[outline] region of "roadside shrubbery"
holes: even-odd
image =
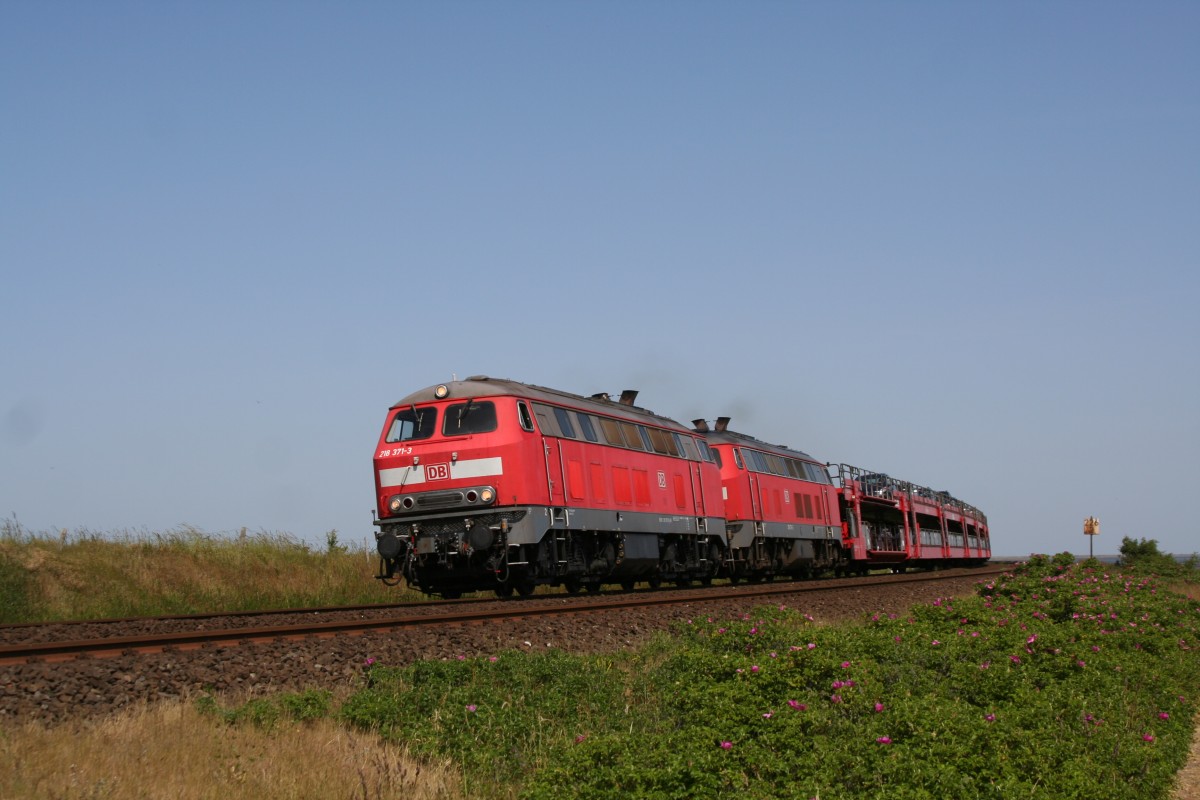
[[[875,617],[858,626],[819,627],[788,609],[768,609],[738,620],[696,619],[680,634],[634,656],[576,657],[555,653],[419,664],[405,669],[368,668],[370,685],[348,700],[340,714],[354,725],[373,728],[415,752],[456,760],[472,795],[506,795],[517,785],[525,797],[737,797],[1046,798],[1163,798],[1187,755],[1200,688],[1200,605],[1161,589],[1152,578],[1127,576],[1095,564],[1077,567],[1066,553],[1053,559],[1038,556],[1017,573],[981,586],[978,596],[920,606],[903,619]]]
[[[1185,561],[1178,561],[1174,555],[1159,552],[1157,540],[1137,539],[1123,537],[1120,549],[1119,565],[1124,569],[1152,573],[1166,577],[1194,576],[1200,565],[1200,556],[1194,553]]]

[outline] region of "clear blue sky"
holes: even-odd
[[[1122,535],[1157,539],[1167,552],[1200,551],[1200,524],[1192,507],[1200,481],[1200,3],[652,2],[6,2],[0,3],[0,512],[35,530],[267,529],[323,545],[326,530],[360,542],[371,534],[372,450],[388,405],[414,389],[480,372],[583,393],[639,388],[639,404],[681,420],[731,414],[734,428],[771,441],[947,490],[988,512],[997,554],[1087,550],[1082,518],[1101,517],[1097,552],[1115,552]]]

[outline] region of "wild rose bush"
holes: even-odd
[[[923,605],[904,618],[874,617],[857,626],[822,627],[785,608],[764,609],[738,620],[694,619],[680,634],[638,654],[602,657],[513,654],[371,672],[373,684],[344,705],[346,719],[373,727],[431,757],[451,758],[461,765],[476,794],[507,795],[516,789],[529,798],[584,797],[987,798],[1165,798],[1187,755],[1200,688],[1200,605],[1161,589],[1151,577],[1123,575],[1094,563],[1077,567],[1067,553],[1054,559],[1039,557],[1014,573],[980,586],[977,596]]]

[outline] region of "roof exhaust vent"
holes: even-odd
[[[602,392],[591,395],[591,399],[602,401],[609,401],[610,397],[607,393]]]
[[[716,432],[725,432],[731,419],[731,418],[727,416],[717,417],[716,424]]]
[[[624,405],[632,406],[639,391],[627,389],[622,391],[619,402]]]
[[[709,429],[706,420],[701,418],[702,419],[696,419],[692,421],[695,430],[699,432],[708,432]]]

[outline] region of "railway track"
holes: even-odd
[[[811,592],[874,587],[972,577],[982,578],[1008,570],[1009,564],[991,564],[986,567],[814,581],[793,581],[732,586],[575,596],[543,595],[517,601],[473,600],[398,605],[378,605],[315,609],[286,609],[254,614],[173,615],[169,617],[108,620],[99,623],[119,632],[122,625],[151,625],[163,622],[210,622],[236,618],[245,625],[174,631],[155,631],[77,638],[56,638],[50,641],[22,641],[0,645],[0,666],[27,663],[50,663],[82,659],[236,646],[246,643],[293,641],[418,628],[478,625],[497,620],[514,620],[731,600],[755,600]],[[254,621],[286,614],[340,618],[266,625]],[[84,630],[98,623],[58,623],[60,631]],[[29,626],[16,626],[36,631],[38,626]]]

